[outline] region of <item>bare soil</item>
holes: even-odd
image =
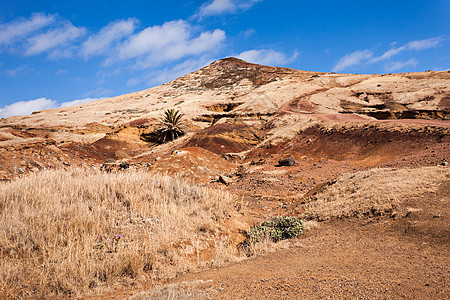
[[[206,282],[200,289],[204,289],[212,299],[291,299],[295,298],[310,299],[448,299],[450,292],[449,286],[450,276],[450,218],[450,180],[441,185],[437,193],[431,193],[406,201],[409,207],[417,209],[405,218],[378,217],[363,219],[337,220],[319,223],[319,227],[309,231],[298,240],[295,247],[268,254],[264,256],[195,274],[190,274],[177,278],[173,282],[202,280]]]
[[[450,158],[450,73],[446,71],[379,75],[337,74],[311,72],[254,65],[235,59],[225,59],[164,85],[143,91],[73,107],[37,112],[31,115],[0,120],[0,180],[9,180],[47,169],[69,169],[75,166],[89,170],[100,169],[106,159],[129,163],[131,168],[186,177],[204,185],[227,191],[235,195],[230,219],[250,227],[273,216],[286,215],[304,216],[305,211],[300,204],[306,197],[319,192],[341,175],[383,167],[396,168],[415,168],[437,165],[447,169]],[[185,274],[166,283],[170,284],[193,283],[198,298],[227,299],[343,299],[450,299],[449,180],[441,182],[437,191],[401,200],[409,214],[326,220],[297,239],[284,245],[286,249],[194,274]],[[146,141],[144,137],[159,125],[158,120],[164,110],[173,107],[181,109],[186,115],[185,137],[161,145]],[[139,287],[123,288],[96,298],[125,298],[143,291],[154,286],[155,282]],[[278,166],[278,160],[292,156],[296,162],[294,166]],[[235,233],[235,240],[245,239],[245,232]]]

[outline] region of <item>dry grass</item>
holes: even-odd
[[[95,292],[104,292],[113,287],[135,285],[147,280],[173,277],[178,273],[194,269],[203,264],[219,263],[230,258],[231,252],[227,230],[223,225],[231,198],[227,193],[194,185],[176,178],[140,172],[109,174],[78,169],[71,171],[46,171],[7,183],[0,183],[0,298],[25,297],[80,296]]]
[[[345,174],[339,177],[336,182],[312,198],[309,203],[305,205],[307,217],[311,219],[325,220],[332,218],[338,218],[354,216],[369,215],[391,214],[402,209],[401,204],[410,197],[422,194],[423,193],[436,191],[440,183],[450,179],[450,168],[437,167],[425,167],[414,169],[391,169],[381,168],[360,172],[353,174]]]
[[[213,281],[206,281],[197,280],[199,281],[187,282],[175,283],[157,287],[148,291],[142,292],[135,295],[129,298],[131,300],[144,300],[148,299],[157,300],[193,300],[208,299],[212,299],[211,294],[218,291],[216,291],[204,286],[212,282]]]

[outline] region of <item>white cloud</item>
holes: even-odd
[[[110,95],[114,92],[110,89],[107,89],[103,87],[98,87],[95,89],[87,92],[82,95],[84,97],[102,97],[105,95]]]
[[[140,80],[135,78],[132,78],[130,79],[126,82],[127,87],[128,86],[134,86],[140,83],[141,82]]]
[[[345,56],[340,58],[335,66],[334,65],[333,71],[337,72],[340,71],[344,70],[350,67],[358,65],[369,59],[373,56],[372,52],[368,50],[358,50],[354,52],[346,55]]]
[[[11,77],[16,77],[29,72],[30,71],[31,71],[29,67],[26,65],[22,65],[14,69],[6,70],[5,71],[5,75],[8,77],[13,78]]]
[[[145,68],[157,66],[163,62],[169,62],[191,56],[198,56],[206,53],[218,51],[227,37],[223,30],[217,29],[210,31],[200,31],[199,28],[184,20],[177,20],[158,25],[148,27],[134,34],[139,20],[129,18],[112,22],[93,34],[83,41],[81,39],[88,31],[83,27],[77,27],[70,22],[56,15],[49,16],[40,14],[34,14],[28,19],[20,19],[0,26],[0,46],[7,42],[12,44],[4,45],[7,49],[30,56],[46,53],[50,59],[72,58],[76,52],[86,59],[100,54],[106,58],[103,65],[107,66],[119,61],[135,59],[135,68]],[[255,0],[246,3],[242,2],[236,2],[236,7],[241,8],[252,6]]]
[[[71,101],[64,102],[60,104],[55,100],[44,98],[40,98],[32,100],[20,101],[4,106],[0,108],[0,118],[4,118],[12,116],[24,115],[28,115],[33,112],[43,110],[77,105],[98,100],[106,99],[108,97],[102,97],[98,98],[91,98],[79,99]]]
[[[55,15],[47,15],[40,13],[33,13],[29,19],[24,18],[20,18],[5,24],[0,24],[0,45],[3,44],[9,45],[21,39],[25,38],[31,34],[51,24],[55,21]]]
[[[395,56],[408,49],[407,48],[406,46],[405,46],[401,46],[403,47],[394,48],[387,51],[382,55],[374,58],[371,61],[371,63],[375,63],[381,61],[387,60],[394,56]]]
[[[80,28],[73,25],[70,22],[66,21],[61,24],[61,26],[43,33],[34,36],[28,39],[28,45],[24,55],[30,56],[31,55],[37,55],[49,50],[53,49],[59,46],[64,46],[84,35],[86,31],[84,28]]]
[[[336,71],[341,71],[350,67],[362,64],[372,64],[383,61],[387,61],[403,52],[410,51],[419,51],[439,47],[445,39],[441,36],[422,40],[411,41],[402,46],[391,49],[379,56],[372,58],[373,52],[369,50],[359,50],[340,58],[333,70]],[[398,70],[408,66],[416,66],[418,63],[414,58],[407,61],[397,61],[385,64],[385,70],[390,71]],[[390,45],[393,46],[397,44],[397,42],[395,42]]]
[[[237,8],[236,4],[231,0],[215,0],[207,4],[205,2],[200,9],[199,15],[202,16],[208,16],[217,15],[221,14],[235,11]]]
[[[134,19],[127,19],[113,22],[104,27],[96,34],[91,36],[82,44],[81,49],[81,54],[86,58],[90,56],[99,55],[109,51],[111,46],[114,42],[119,41],[125,37],[129,36],[134,32],[137,21]]]
[[[70,46],[68,47],[58,48],[51,51],[50,52],[48,56],[48,58],[56,60],[60,59],[69,58],[73,57],[75,50],[76,52],[77,47],[75,46]]]
[[[280,65],[288,63],[293,61],[298,57],[298,53],[296,50],[293,55],[289,57],[284,53],[269,49],[264,49],[260,50],[251,50],[243,52],[236,57],[244,60],[248,62],[260,64],[265,65]]]
[[[402,69],[406,67],[413,66],[417,66],[418,62],[414,59],[411,59],[407,61],[396,61],[388,63],[385,66],[385,71],[387,72],[391,72],[396,71]]]
[[[122,59],[127,59],[146,54],[157,49],[165,49],[170,46],[178,44],[180,40],[185,40],[188,35],[189,37],[189,26],[187,22],[181,20],[175,21],[167,22],[160,26],[156,25],[143,30],[129,38],[121,47],[119,51],[119,57]]]
[[[190,24],[182,20],[167,22],[160,26],[156,25],[145,29],[132,36],[120,46],[119,51],[118,58],[123,60],[140,57],[137,66],[143,68],[160,64],[162,62],[175,60],[192,55],[199,55],[207,52],[216,51],[225,39],[225,32],[219,29],[202,32],[198,37],[193,37],[194,31]]]
[[[23,101],[19,101],[9,105],[3,106],[5,107],[0,108],[0,118],[5,118],[11,116],[22,115],[26,115],[30,114],[35,111],[54,108],[58,107],[57,102],[53,100],[45,98],[39,98],[33,100]]]
[[[256,33],[257,32],[253,29],[249,29],[245,31],[240,33],[240,35],[241,35],[245,38],[243,39],[247,39]]]
[[[413,50],[417,51],[429,49],[439,47],[444,38],[440,37],[435,37],[429,39],[410,41],[406,45],[388,50],[383,55],[373,58],[369,63],[375,63],[381,61],[388,60],[397,55],[405,51],[409,51]]]
[[[0,24],[0,46],[3,45],[3,50],[6,49],[14,53],[21,53],[27,56],[38,55],[44,52],[49,52],[49,58],[65,58],[73,56],[74,48],[79,47],[73,45],[73,42],[85,34],[86,30],[81,27],[77,27],[57,15],[48,15],[40,13],[33,13],[30,18],[20,18],[5,24]]]
[[[200,8],[198,15],[195,17],[201,17],[199,18],[205,17],[214,16],[223,14],[232,13],[239,11],[246,10],[250,8],[257,3],[263,0],[214,0],[203,4]]]
[[[424,50],[438,47],[444,39],[441,37],[435,37],[433,38],[421,40],[412,41],[407,44],[408,49],[419,51],[420,50]]]
[[[74,100],[61,103],[60,107],[65,107],[78,105],[82,104],[99,100],[107,99],[109,97],[100,97],[98,98],[87,98]]]

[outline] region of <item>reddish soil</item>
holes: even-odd
[[[264,256],[195,274],[190,274],[176,278],[175,282],[202,280],[206,281],[200,289],[206,291],[209,297],[216,299],[291,299],[295,298],[310,299],[448,299],[450,275],[449,271],[450,263],[450,221],[449,217],[450,207],[450,181],[446,181],[436,193],[430,193],[419,198],[409,199],[407,206],[420,209],[403,219],[381,218],[333,221],[321,223],[318,228],[308,232],[298,240],[296,247],[275,252]]]
[[[236,153],[251,149],[252,147],[259,143],[261,138],[259,137],[260,131],[247,125],[241,124],[218,124],[199,131],[182,146],[185,147],[201,147],[217,154]]]
[[[366,124],[358,127],[350,126],[338,129],[330,129],[318,126],[310,128],[300,133],[293,139],[287,142],[258,148],[248,153],[236,183],[229,188],[234,193],[260,199],[260,195],[277,197],[288,202],[311,189],[315,186],[333,179],[343,173],[354,172],[375,167],[413,167],[437,165],[444,163],[450,159],[450,141],[448,128],[404,128],[404,132],[388,127],[381,127],[377,125]],[[296,164],[291,167],[276,167],[278,160],[292,155],[296,160]],[[250,164],[252,160],[256,165]],[[286,204],[277,203],[281,206]]]

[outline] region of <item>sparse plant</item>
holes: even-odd
[[[161,122],[163,126],[160,130],[162,137],[164,143],[168,137],[171,138],[171,141],[185,134],[182,128],[183,122],[182,117],[185,115],[179,110],[175,110],[174,108],[168,109],[164,111],[163,117],[161,118]]]
[[[249,234],[249,241],[253,243],[257,243],[261,242],[266,239],[276,242],[282,240],[293,238],[297,236],[301,235],[304,228],[303,222],[299,219],[295,217],[285,216],[287,217],[276,217],[269,221],[265,221],[258,225],[250,229]]]

